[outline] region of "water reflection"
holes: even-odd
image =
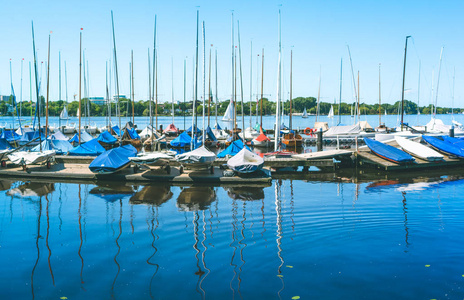
[[[55,191],[55,183],[46,183],[30,182],[26,182],[14,188],[12,188],[6,192],[7,195],[18,198],[26,198],[41,197],[49,194]]]
[[[115,183],[97,182],[97,186],[91,189],[88,193],[97,196],[107,201],[112,202],[123,199],[124,198],[133,195],[135,192],[132,186],[128,185],[118,184]]]
[[[192,187],[184,188],[179,195],[177,199],[177,206],[180,210],[185,211],[192,211],[205,210],[209,208],[210,204],[216,200],[216,193],[213,187],[196,187]]]
[[[129,201],[130,204],[143,204],[150,205],[159,206],[166,202],[172,198],[173,194],[169,185],[149,185],[144,187],[139,191],[132,196]]]
[[[371,183],[366,186],[366,192],[373,192],[377,193],[381,191],[384,191],[392,189],[396,190],[400,192],[416,192],[425,191],[445,185],[454,184],[464,181],[464,179],[460,176],[441,176],[437,177],[422,177],[403,179],[392,179],[376,181]]]
[[[0,180],[0,191],[4,191],[10,189],[11,185],[12,185],[13,181],[7,180]]]
[[[235,200],[251,201],[264,199],[264,187],[254,186],[242,186],[238,187],[230,187],[224,188],[227,192],[229,197]]]

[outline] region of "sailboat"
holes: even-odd
[[[172,108],[171,112],[172,118],[172,123],[168,125],[168,127],[162,132],[165,134],[169,136],[175,136],[177,135],[179,131],[174,124],[174,117],[175,113],[174,106],[174,88],[173,77],[174,79],[173,72],[173,59],[171,59],[172,83],[171,90],[172,98],[171,96]]]
[[[330,110],[327,116],[329,118],[333,118],[334,116],[334,114],[333,105],[332,105]]]
[[[60,120],[67,120],[69,119],[68,112],[66,108],[66,107],[65,105],[62,111],[61,110],[60,117],[59,115]]]
[[[303,143],[303,138],[299,134],[292,130],[292,77],[292,63],[293,51],[291,51],[290,75],[290,103],[289,124],[289,132],[283,135],[282,142],[287,148],[290,147],[301,147]],[[333,113],[333,106],[332,108],[332,115]]]
[[[38,136],[39,140],[39,151],[35,152],[23,151],[11,152],[7,155],[9,160],[14,164],[22,166],[25,171],[28,165],[33,164],[37,164],[46,163],[48,169],[51,167],[51,161],[56,153],[54,150],[48,150],[44,151],[42,148],[42,135],[40,131],[41,128],[40,123],[40,114],[37,114],[38,118],[38,122],[39,132]],[[39,86],[37,80],[37,64],[35,47],[34,28],[32,22],[32,31],[34,62],[36,86],[36,94],[37,100],[36,107],[38,112],[40,112],[39,90]],[[49,38],[49,47],[48,51],[50,54],[50,35]]]
[[[183,173],[184,168],[199,170],[209,169],[211,174],[214,174],[214,169],[213,165],[212,165],[216,158],[215,154],[207,149],[204,145],[196,149],[194,143],[197,129],[196,124],[193,124],[192,129],[191,147],[192,151],[181,154],[175,156],[176,160],[181,164],[180,173]],[[196,65],[195,88],[193,105],[194,105],[193,109],[195,113],[195,105],[198,94],[198,88],[197,90],[198,82],[198,33],[199,15],[199,11],[197,11],[197,29],[196,36],[197,34],[196,43]],[[192,119],[193,123],[195,121],[193,117]],[[204,117],[204,111],[203,114]]]
[[[264,163],[264,159],[258,155],[254,153],[245,147],[243,147],[238,153],[227,161],[227,166],[235,172],[244,174],[248,173],[252,173],[262,169]]]
[[[308,114],[307,113],[306,108],[305,106],[302,116],[302,118],[308,118]]]

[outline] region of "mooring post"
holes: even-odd
[[[322,127],[321,129],[317,131],[317,150],[318,152],[323,151],[322,136]]]
[[[449,131],[449,135],[450,137],[454,137],[454,125],[452,125]]]

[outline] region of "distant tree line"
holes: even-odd
[[[292,104],[292,112],[302,114],[305,108],[308,114],[316,114],[317,106],[317,99],[313,97],[298,97],[293,99]],[[106,116],[108,111],[107,104],[98,105],[85,98],[81,100],[82,114],[83,116],[89,107],[91,116]],[[418,107],[416,103],[405,99],[404,110],[405,114],[416,114],[420,110],[420,114],[430,114],[433,109],[431,105]],[[134,107],[134,116],[149,116],[150,112],[150,105],[148,100],[140,100],[135,102]],[[185,103],[177,101],[174,105],[175,116],[192,115],[192,101],[186,102]],[[250,111],[254,115],[261,113],[261,101],[244,102],[244,106],[243,110],[245,115],[249,115]],[[49,116],[58,116],[66,104],[62,99],[58,101],[50,101],[48,109]],[[398,114],[401,106],[401,101],[398,101],[393,104],[386,103],[381,105],[380,114]],[[360,103],[360,112],[364,115],[374,115],[379,114],[379,104],[372,104]],[[13,96],[9,100],[0,102],[0,116],[11,116],[13,113]],[[262,106],[262,111],[263,115],[271,115],[276,113],[276,104],[263,97]],[[333,106],[335,115],[339,115],[339,105],[325,102],[319,103],[319,113],[326,116],[329,112],[332,105]],[[21,111],[23,116],[35,114],[36,102],[24,101],[21,104]],[[120,111],[121,115],[132,115],[132,102],[128,99],[122,99],[120,102]],[[342,102],[340,108],[340,114],[345,115],[349,115],[355,113],[356,109],[356,103],[348,103]],[[158,115],[171,115],[172,106],[171,102],[166,102],[162,103],[158,103]],[[67,108],[69,116],[76,116],[79,105],[79,101],[72,101],[67,104]],[[223,116],[229,104],[230,100],[218,102],[218,115]],[[441,107],[437,107],[437,114],[444,114],[451,113],[451,108]],[[203,111],[202,102],[196,100],[196,114],[201,115]],[[284,114],[288,114],[290,110],[290,100],[283,101],[284,110]],[[45,115],[45,106],[46,102],[43,96],[40,97],[41,107],[41,116]],[[116,115],[117,104],[113,102],[111,105],[111,115]],[[211,101],[210,110],[210,115],[215,115],[215,103]],[[241,102],[237,102],[237,114],[242,114]],[[454,113],[460,113],[464,110],[460,108],[455,108]],[[152,113],[155,114],[155,106],[152,102]],[[205,112],[208,113],[208,107],[205,107]],[[19,102],[17,104],[19,112]]]

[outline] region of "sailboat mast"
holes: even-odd
[[[150,53],[150,49],[148,47],[147,59],[148,57],[148,88],[149,108],[149,123],[151,126],[151,134],[150,138],[151,142],[151,146],[152,146],[153,142],[153,109],[152,104],[153,100],[152,89],[152,81]],[[152,150],[151,148],[149,149]]]
[[[67,108],[68,100],[68,96],[67,81],[67,72],[66,61],[64,61],[65,69],[65,88],[66,98],[65,96],[66,100],[66,106]]]
[[[274,151],[278,151],[280,130],[280,104],[281,72],[281,11],[279,8],[278,21],[278,48],[279,52],[278,59],[278,74],[277,78],[276,109],[276,117],[275,132],[275,136]]]
[[[455,68],[454,66],[453,73],[453,85],[452,102],[452,107],[451,112],[453,120],[454,118],[454,107],[455,91]]]
[[[173,69],[173,57],[171,57],[171,82],[172,80],[171,89],[171,93],[172,111],[172,124],[174,124],[174,85],[173,80],[174,82]]]
[[[438,103],[438,93],[440,78],[441,71],[442,57],[444,47],[442,47],[440,55],[440,60],[438,72],[437,83],[436,91],[435,108],[435,114],[436,116],[436,111]]]
[[[61,101],[61,76],[62,78],[61,73],[61,53],[59,50],[59,99],[57,99]],[[59,126],[61,129],[61,117],[59,117]]]
[[[292,130],[292,66],[293,50],[291,50],[290,68],[290,99],[289,116],[289,129]]]
[[[231,20],[231,45],[232,49],[231,50],[231,69],[232,73],[231,82],[232,85],[231,90],[231,101],[234,101],[233,106],[233,110],[234,114],[232,119],[234,123],[232,127],[234,131],[236,128],[236,122],[235,113],[236,113],[234,97],[235,95],[235,86],[234,88],[235,81],[235,77],[234,66],[235,68],[234,59],[235,52],[234,43],[234,14],[232,9]]]
[[[39,138],[39,149],[41,153],[42,151],[41,135],[40,131],[40,108],[39,89],[38,80],[37,63],[35,45],[34,31],[33,22],[31,22],[32,26],[32,33],[33,45],[34,63],[34,67],[36,90],[36,112],[39,112],[37,115],[38,116]]]
[[[29,80],[30,86],[29,84],[30,90],[29,88],[30,92],[30,96],[31,110],[31,124],[32,122],[33,115],[32,98],[32,78],[31,63],[29,60]]]
[[[342,89],[342,72],[343,60],[341,57],[340,72],[340,84],[339,93],[340,91],[339,98],[339,105],[338,114],[339,118],[338,125],[342,124],[341,123],[341,107]]]
[[[186,108],[185,104],[186,100],[186,58],[184,58],[184,67],[183,85],[183,110],[184,128],[184,132],[186,129],[185,110]]]
[[[252,46],[252,42],[251,40],[250,47],[250,99],[249,97],[250,101],[250,130],[252,127],[252,107],[253,103],[252,86],[252,73],[253,55]]]
[[[217,128],[218,122],[218,87],[217,64],[217,48],[215,51],[215,97],[216,103],[215,110],[216,126]]]
[[[316,120],[315,120],[317,123],[319,114],[320,108],[320,96],[321,80],[321,65],[320,67],[319,83],[318,92],[317,102],[316,111]]]
[[[358,89],[357,102],[357,108],[358,124],[360,121],[360,116],[361,112],[360,111],[360,94],[359,77],[360,77],[359,74],[360,72],[358,71],[357,81],[358,85]]]
[[[419,61],[419,68],[418,85],[418,92],[417,107],[418,113],[416,114],[420,115],[420,105],[419,107],[420,103],[420,81],[421,65],[421,61]]]
[[[189,149],[194,150],[194,148],[196,137],[197,120],[196,107],[196,103],[198,96],[198,55],[199,29],[199,12],[197,9],[197,16],[196,37],[196,44],[195,65],[195,76],[194,89],[193,110],[193,116],[192,120],[193,124],[192,129],[191,148]]]
[[[135,114],[134,108],[135,104],[135,100],[134,83],[134,71],[133,54],[133,50],[131,50],[131,73],[132,81],[131,79],[132,85],[132,106],[132,122],[135,126],[135,118],[134,114]]]
[[[156,118],[155,124],[155,128],[157,131],[158,125],[158,113],[157,115],[158,109],[157,86],[156,91],[155,90],[155,82],[156,80],[156,86],[157,84],[157,76],[155,80],[156,68],[156,58],[157,60],[156,51],[156,35],[157,29],[156,31],[157,21],[157,15],[155,15],[154,28],[154,38],[153,59],[153,65],[152,86],[152,96],[155,100],[155,120]],[[152,125],[153,127],[153,123],[152,121]],[[152,131],[152,135],[153,137],[153,133]]]
[[[115,37],[114,28],[113,11],[111,11],[112,26],[114,53],[114,61],[115,71],[116,87],[118,112],[119,122],[119,126],[120,134],[122,129],[121,122],[120,106],[119,99],[119,84],[118,77],[117,58],[116,46]],[[122,136],[121,133],[119,137],[121,140]]]
[[[407,52],[407,44],[408,38],[412,37],[410,36],[406,36],[405,45],[404,59],[403,72],[402,91],[401,110],[401,131],[403,131],[404,112],[404,95],[405,77],[406,64]]]
[[[106,125],[108,132],[111,133],[111,131],[109,127],[109,107],[110,103],[109,99],[108,82],[108,61],[106,61],[105,64],[105,74],[106,92],[106,98],[107,110]]]
[[[379,126],[381,126],[381,65],[379,62]]]
[[[209,56],[209,80],[208,97],[208,126],[210,126],[210,109],[212,97],[211,92],[212,94],[211,85],[211,49],[210,47]]]
[[[79,71],[79,98],[78,117],[79,121],[78,130],[78,135],[79,141],[78,139],[79,146],[81,143],[81,104],[82,101],[81,96],[81,91],[82,65],[82,32],[83,28],[81,28],[80,35],[80,49]]]
[[[240,78],[241,96],[241,103],[242,121],[242,126],[243,138],[245,142],[245,127],[244,122],[245,124],[244,117],[244,112],[243,93],[243,89],[242,70],[241,49],[240,32],[239,21],[237,21],[238,29],[238,35],[239,51],[240,69]]]
[[[202,135],[203,145],[204,145],[206,137],[205,136],[205,112],[206,84],[206,77],[205,79],[206,73],[206,66],[205,47],[205,21],[202,22],[203,34],[203,99],[202,103],[203,123],[203,130]]]
[[[264,48],[262,48],[262,61],[261,68],[262,66],[261,79],[261,94],[260,109],[261,113],[260,118],[260,131],[262,131],[263,121],[263,86],[264,80],[263,82],[264,76]]]
[[[46,122],[45,133],[45,137],[47,137],[48,133],[48,116],[49,98],[49,84],[50,58],[50,45],[51,35],[49,34],[48,50],[48,54],[47,71],[47,90],[46,109]]]
[[[22,58],[21,63],[21,73],[20,90],[20,105],[19,116],[21,120],[22,114],[22,92],[23,88],[22,90],[23,78],[23,66],[24,58]]]

